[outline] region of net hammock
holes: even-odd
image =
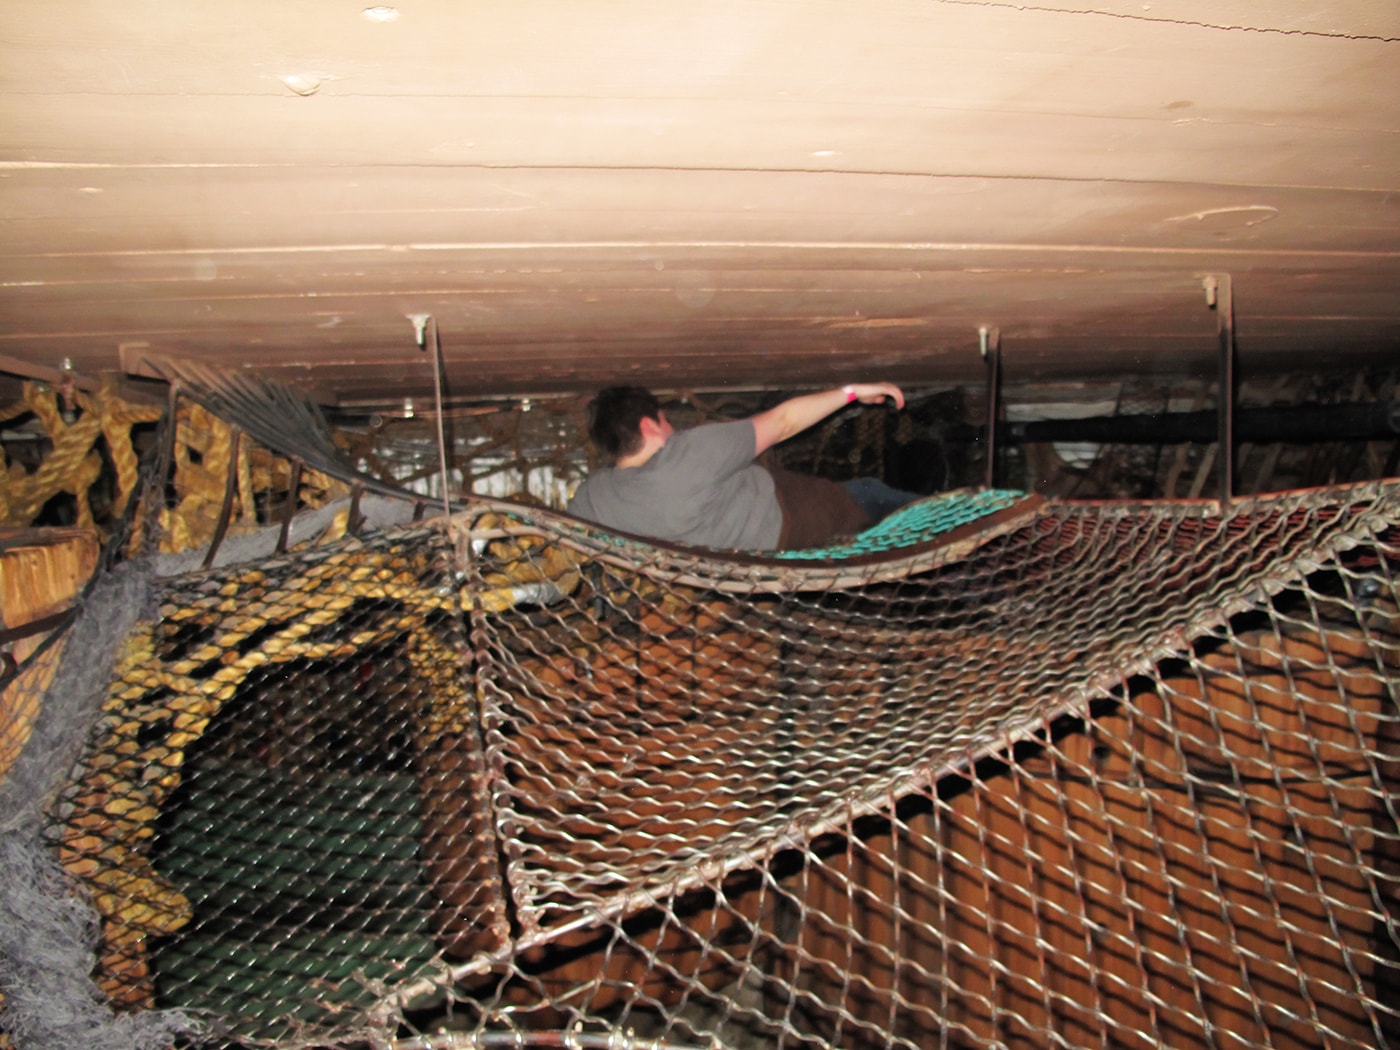
[[[868,564],[871,583],[833,559],[738,559],[617,542],[544,513],[500,504],[308,553],[164,581],[159,615],[130,638],[82,770],[66,791],[54,829],[66,870],[86,880],[105,919],[99,983],[123,1007],[177,1006],[203,1013],[226,1038],[292,1047],[367,1040],[397,1046],[556,1045],[557,1032],[611,1046],[1377,1045],[1393,1031],[1397,822],[1393,805],[1398,491],[1373,487],[1255,501],[1220,516],[1211,505],[1008,504],[989,523]]]
[[[476,500],[451,515],[155,581],[155,608],[126,637],[82,757],[46,818],[47,841],[100,914],[96,984],[120,1012],[178,1009],[203,1021],[203,1043],[279,1047],[1040,1047],[1365,1047],[1400,1043],[1400,935],[1392,918],[1400,877],[1398,668],[1400,664],[1400,485],[1372,484],[1236,502],[1068,503],[979,490],[933,497],[850,547],[772,557],[668,547],[600,532],[566,516],[501,500]]]

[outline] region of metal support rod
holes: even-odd
[[[231,434],[229,452],[229,464],[226,476],[226,484],[224,496],[219,516],[215,525],[210,544],[202,564],[202,569],[207,570],[212,567],[218,550],[224,540],[232,514],[232,508],[238,486],[238,474],[241,438],[241,429],[235,426],[231,428]]]
[[[357,537],[365,525],[365,517],[361,507],[361,503],[365,490],[363,484],[358,483],[352,486],[346,529],[347,534]]]
[[[451,501],[448,486],[448,467],[446,449],[444,414],[443,381],[443,360],[439,328],[434,317],[428,317],[428,323],[431,329],[435,391],[436,429],[439,455],[443,505],[445,515],[451,517]]]
[[[160,517],[167,507],[168,493],[177,444],[179,398],[181,393],[179,380],[169,382],[167,393],[167,403],[162,423],[162,440],[156,464],[154,477],[146,497],[147,502],[146,513],[136,519],[140,530],[139,542],[145,553],[154,553],[158,548],[160,540],[159,531]]]
[[[56,629],[72,618],[73,608],[69,607],[58,612],[47,615],[17,626],[0,630],[0,648],[9,647],[13,642]],[[13,659],[7,649],[2,656],[7,659]]]
[[[290,461],[291,468],[287,501],[284,507],[280,531],[275,553],[280,556],[286,552],[289,541],[291,526],[296,515],[303,464],[300,458],[292,457]]]
[[[1234,418],[1236,395],[1234,326],[1232,284],[1230,274],[1208,276],[1204,282],[1208,306],[1216,310],[1219,347],[1217,458],[1220,482],[1220,501],[1223,508],[1233,500],[1235,482],[1234,478],[1235,454]]]
[[[984,326],[979,328],[980,351],[987,365],[986,463],[985,486],[989,489],[996,488],[999,447],[998,437],[1000,414],[1001,388],[999,330]]]

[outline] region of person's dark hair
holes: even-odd
[[[644,387],[619,385],[605,388],[597,393],[588,406],[588,432],[590,440],[599,451],[612,462],[637,450],[641,444],[641,422],[643,418],[650,418],[659,422],[662,409],[659,399]]]

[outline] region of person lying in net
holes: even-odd
[[[919,496],[892,488],[878,479],[865,477],[842,483],[758,464],[754,458],[852,402],[905,406],[901,388],[889,383],[854,384],[792,398],[754,416],[677,431],[668,422],[657,397],[644,387],[615,385],[599,391],[588,407],[589,439],[611,466],[596,470],[579,486],[567,507],[572,514],[614,530],[687,545],[744,550],[774,550],[819,547],[854,534]]]

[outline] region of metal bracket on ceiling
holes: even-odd
[[[96,391],[100,386],[100,380],[94,376],[84,376],[75,370],[70,359],[65,357],[60,367],[46,366],[24,361],[7,355],[0,354],[0,372],[5,372],[18,377],[47,385],[56,390],[66,389],[70,390],[77,389],[86,392]]]

